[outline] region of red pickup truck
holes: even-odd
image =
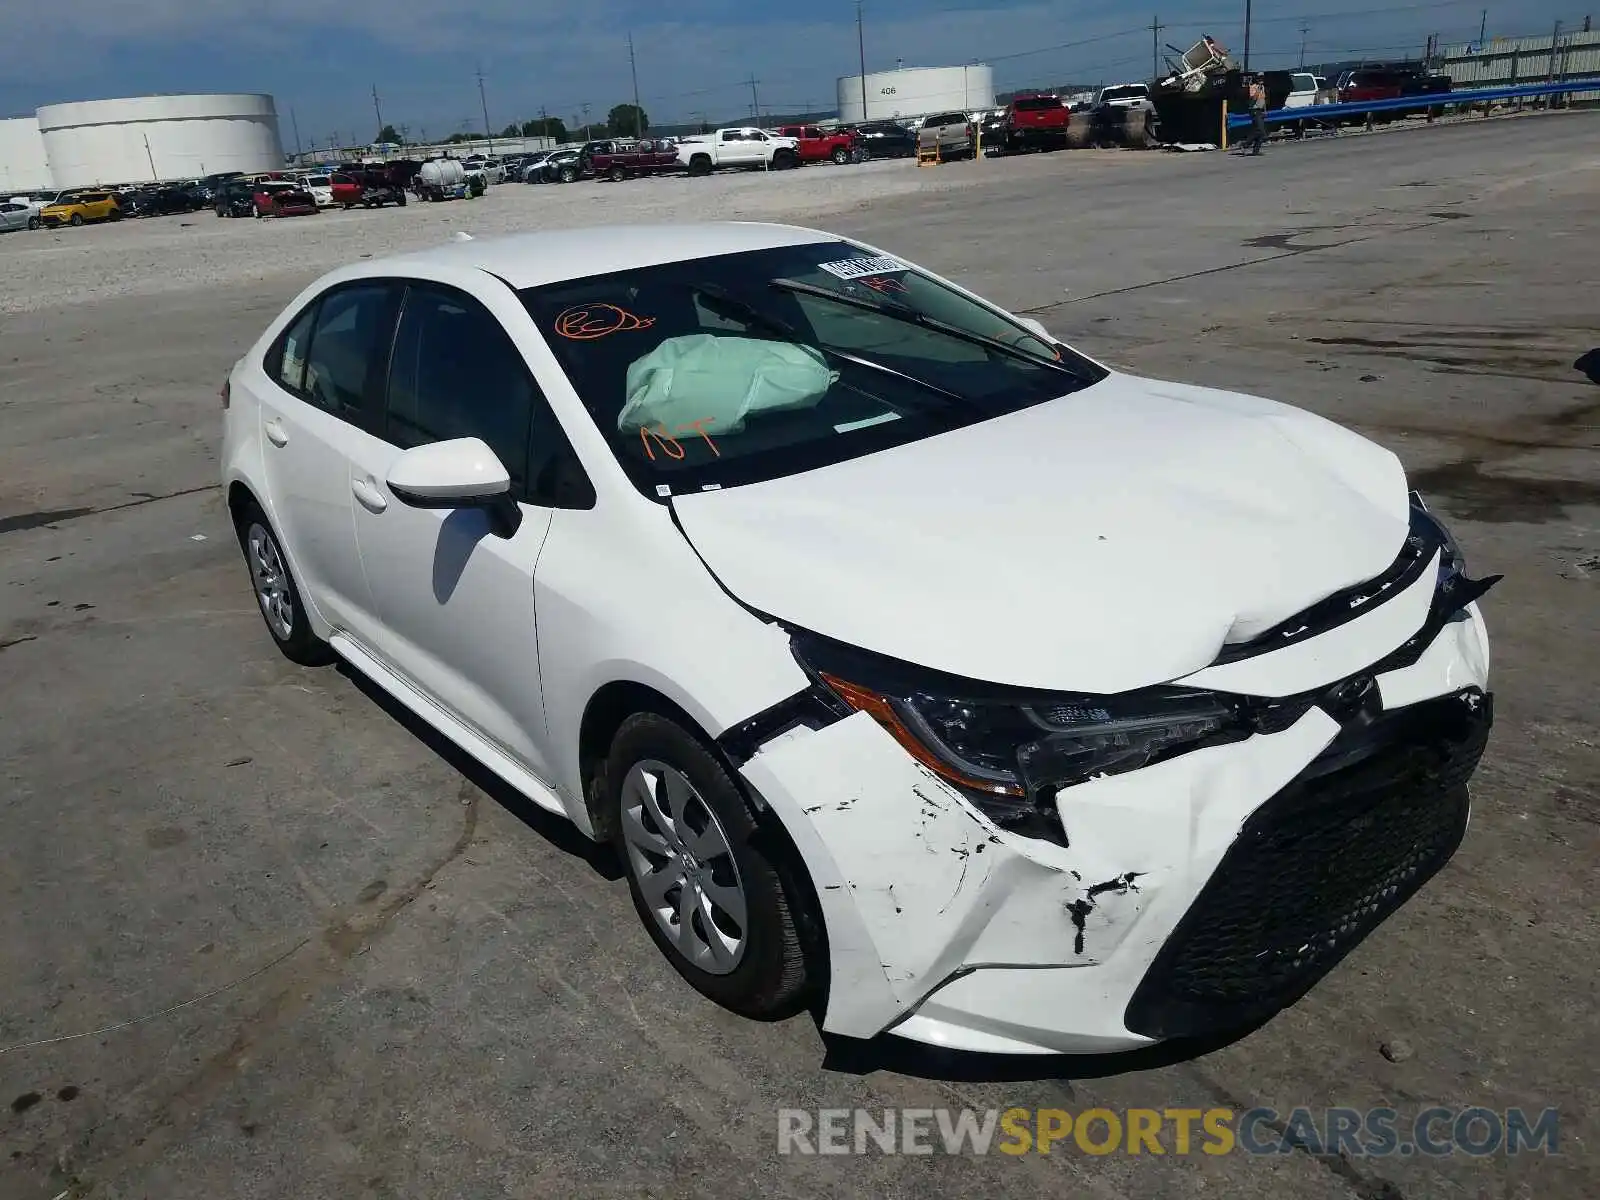
[[[1007,108],[1001,124],[1005,150],[1009,152],[1064,148],[1067,143],[1067,131],[1071,118],[1070,108],[1064,99],[1055,94],[1036,93],[1016,95]]]
[[[586,170],[594,176],[620,182],[630,177],[678,169],[679,165],[676,143],[669,139],[647,139],[637,140],[614,140],[588,143],[580,156],[587,164]]]
[[[780,136],[794,138],[798,143],[798,152],[801,163],[829,161],[839,165],[862,160],[864,154],[853,131],[847,130],[828,132],[816,126],[806,125],[790,125],[779,128],[776,132]]]

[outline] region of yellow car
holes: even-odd
[[[117,220],[123,215],[117,200],[110,192],[97,191],[80,193],[59,199],[41,210],[39,216],[45,226],[55,228],[64,225],[79,226],[92,221]]]

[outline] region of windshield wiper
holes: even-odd
[[[769,286],[774,289],[818,297],[844,305],[879,314],[894,320],[932,330],[971,344],[987,348],[1017,360],[1063,373],[1085,385],[1095,381],[1063,363],[1044,358],[1000,340],[953,325],[906,306],[880,303],[844,293],[825,287],[785,278],[770,280]]]
[[[765,313],[714,285],[694,284],[692,289],[709,301],[708,307],[715,315],[765,329],[769,332],[801,345],[811,345],[788,322]],[[964,404],[972,404],[970,398],[872,359],[817,343],[813,347],[825,355],[889,375],[943,397]]]

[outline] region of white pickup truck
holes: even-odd
[[[705,175],[717,169],[730,167],[784,169],[799,166],[800,160],[797,139],[769,133],[756,127],[733,127],[718,130],[712,133],[685,138],[678,144],[678,159],[692,175]]]

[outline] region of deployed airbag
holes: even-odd
[[[749,414],[804,409],[815,405],[839,377],[817,350],[791,343],[703,333],[669,338],[630,365],[626,377],[627,401],[618,417],[618,431],[627,434],[662,426],[673,429],[698,422],[720,433],[740,433]]]

